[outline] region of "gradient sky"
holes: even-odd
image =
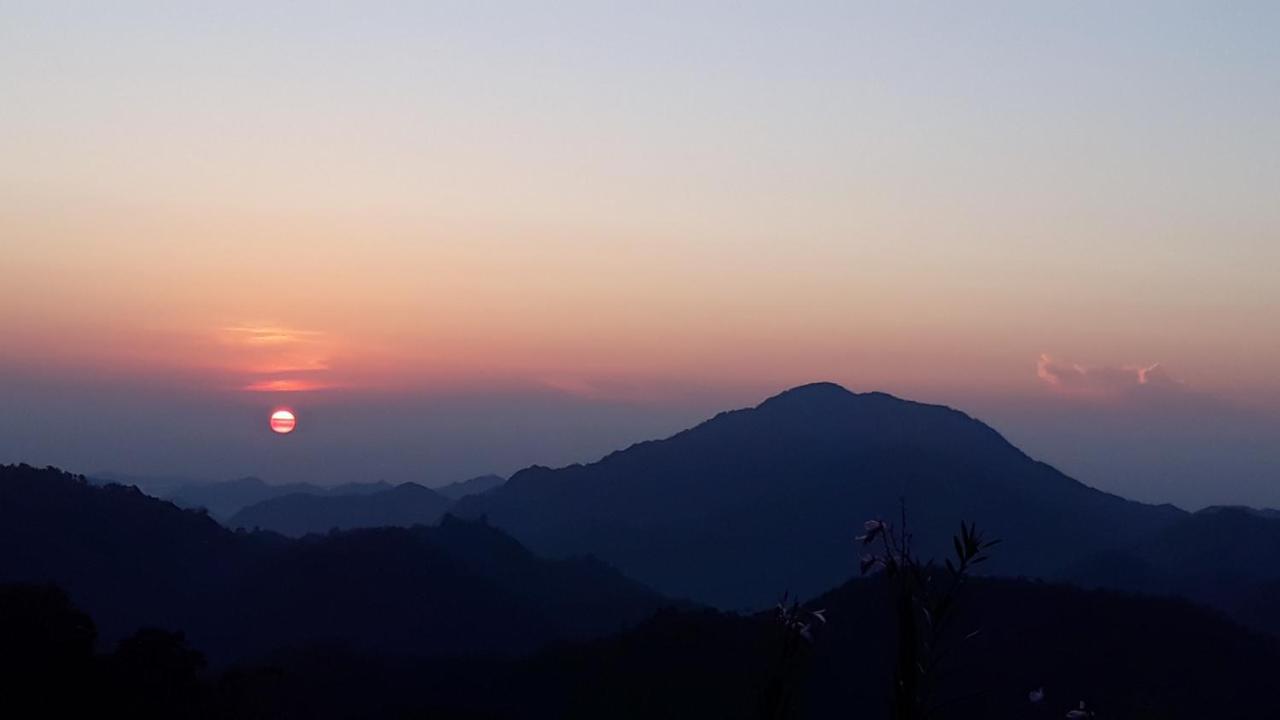
[[[989,421],[1025,449],[1100,488],[1193,507],[1220,501],[1280,505],[1280,11],[1276,3],[717,3],[65,3],[0,3],[0,458],[95,470],[217,477],[256,473],[273,480],[423,479],[435,485],[469,474],[583,460],[806,381],[824,379],[957,406]],[[278,404],[298,410],[300,431],[288,438],[266,436],[266,415]]]

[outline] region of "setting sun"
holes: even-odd
[[[284,409],[273,412],[270,419],[270,427],[273,432],[280,434],[286,434],[290,433],[295,429],[296,423],[295,415],[291,411]]]

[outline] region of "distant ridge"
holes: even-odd
[[[161,476],[137,476],[103,472],[88,477],[89,481],[97,485],[115,484],[133,486],[154,497],[168,500],[186,509],[205,509],[217,519],[224,520],[243,508],[276,497],[293,494],[328,495],[353,495],[370,493],[389,489],[393,486],[385,482],[349,483],[332,486],[324,486],[305,482],[297,483],[273,484],[252,476],[223,481],[197,481],[184,478]]]
[[[1242,512],[1264,518],[1275,520],[1280,520],[1280,510],[1269,508],[1256,508],[1238,505],[1216,505],[1207,507],[1197,512],[1197,514],[1213,514],[1225,512]]]
[[[488,474],[434,488],[436,492],[453,500],[457,500],[466,496],[486,492],[505,483],[506,479],[498,475]]]
[[[383,527],[408,527],[419,524],[428,525],[436,523],[453,503],[450,499],[429,488],[416,483],[404,483],[384,490],[352,495],[318,495],[298,493],[272,498],[242,509],[227,520],[228,527],[269,530],[293,537],[336,529]]]
[[[1211,507],[1189,515],[1135,542],[1098,552],[1073,566],[1066,577],[1080,585],[1116,588],[1158,595],[1179,595],[1224,610],[1241,622],[1280,636],[1280,519],[1270,512],[1242,507]]]

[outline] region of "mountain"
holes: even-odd
[[[349,483],[333,487],[315,485],[310,483],[269,484],[256,477],[247,477],[236,480],[220,482],[191,484],[180,487],[170,493],[157,495],[170,500],[181,507],[194,509],[205,508],[216,518],[225,520],[244,508],[273,498],[295,494],[318,495],[361,495],[384,491],[393,487],[385,482],[365,483]]]
[[[1217,506],[1209,506],[1198,512],[1208,514],[1224,512],[1231,512],[1236,511],[1243,512],[1260,517],[1270,519],[1280,519],[1280,510],[1269,508],[1258,508],[1236,505],[1221,505]]]
[[[505,478],[491,474],[476,477],[435,488],[436,492],[454,501],[466,496],[483,493],[501,485],[506,482]]]
[[[307,483],[270,484],[256,477],[246,477],[228,481],[204,481],[172,476],[140,476],[102,472],[86,477],[89,482],[96,485],[114,484],[135,487],[150,496],[168,500],[182,508],[207,510],[215,518],[226,519],[241,509],[268,499],[291,494],[330,495],[359,495],[390,489],[392,485],[385,482],[349,483],[333,486],[324,486]]]
[[[81,607],[92,612],[106,635],[114,637],[145,624],[181,628],[195,624],[208,597],[231,582],[267,548],[269,538],[239,538],[206,515],[148,497],[134,486],[110,485],[95,487],[79,476],[21,465],[0,466],[0,582],[57,582]]]
[[[115,484],[136,487],[146,493],[155,497],[167,497],[178,492],[185,487],[193,485],[210,484],[206,481],[183,476],[157,475],[133,475],[102,471],[87,476],[87,481],[96,485],[102,485]]]
[[[124,486],[94,487],[83,478],[52,469],[0,465],[0,583],[55,583],[65,589],[74,603],[94,616],[103,639],[114,642],[143,626],[185,631],[194,646],[223,661],[262,655],[279,648],[326,645],[364,652],[427,656],[525,653],[545,643],[611,632],[643,619],[668,602],[594,559],[541,560],[493,526],[449,518],[436,527],[367,529],[289,540],[273,533],[231,532],[201,512],[185,510]]]
[[[883,393],[856,394],[828,382],[791,389],[752,408],[727,412],[667,439],[640,443],[589,465],[526,468],[492,491],[460,500],[453,511],[467,517],[485,516],[541,554],[552,556],[593,553],[658,591],[730,608],[768,606],[785,590],[811,597],[857,573],[859,527],[868,518],[897,519],[904,502],[917,546],[926,554],[943,552],[957,523],[967,519],[1005,542],[990,571],[1009,575],[1051,576],[1083,556],[1146,536],[1186,514],[1170,506],[1145,505],[1092,489],[1025,455],[990,427],[954,409],[902,400]]]
[[[417,483],[405,483],[385,490],[359,495],[315,495],[298,493],[272,498],[245,508],[234,514],[227,522],[228,527],[269,530],[293,537],[339,529],[378,527],[406,527],[419,524],[433,524],[439,520],[452,503],[450,499]]]
[[[1129,544],[1099,552],[1072,566],[1066,577],[1081,585],[1117,588],[1150,594],[1179,595],[1220,609],[1256,628],[1280,635],[1280,520],[1250,508],[1210,507],[1180,519],[1169,526]]]
[[[446,518],[436,527],[362,529],[328,535],[313,535],[291,543],[268,562],[255,567],[232,590],[232,598],[251,594],[257,599],[234,610],[233,621],[221,627],[217,645],[234,647],[239,656],[261,657],[278,648],[339,647],[377,655],[486,657],[527,652],[554,641],[595,636],[617,631],[644,619],[668,602],[596,560],[578,558],[552,562],[539,559],[508,536],[485,524]]]

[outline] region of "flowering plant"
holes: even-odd
[[[987,551],[1000,540],[987,540],[975,526],[961,522],[959,533],[952,537],[954,556],[945,559],[945,572],[931,560],[923,561],[914,554],[904,507],[898,527],[880,519],[867,520],[863,525],[864,533],[857,538],[867,551],[861,556],[860,565],[863,574],[882,572],[892,587],[898,634],[898,659],[894,677],[893,698],[893,717],[897,720],[917,720],[930,717],[946,704],[937,702],[934,697],[940,663],[946,655],[943,645],[949,638],[956,602],[967,578],[975,567],[988,559]],[[977,636],[979,631],[974,630],[963,637],[967,641]]]

